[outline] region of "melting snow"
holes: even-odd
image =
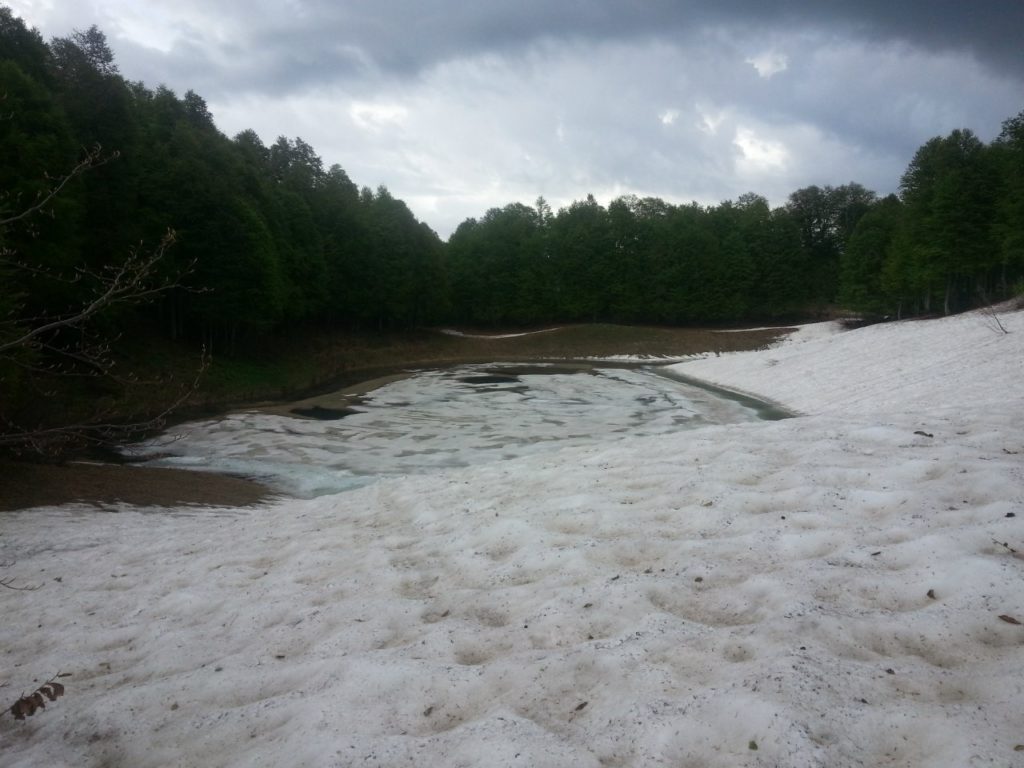
[[[416,372],[373,390],[341,419],[315,420],[276,413],[246,412],[175,428],[172,433],[135,451],[164,457],[151,464],[219,471],[260,478],[291,494],[308,498],[362,486],[381,477],[423,473],[531,455],[630,436],[662,434],[709,424],[757,419],[756,410],[647,369],[577,368],[547,365],[470,365]],[[321,410],[329,416],[339,411]]]
[[[244,510],[34,509],[3,516],[0,557],[20,579],[43,585],[33,593],[0,590],[4,661],[0,692],[6,703],[58,670],[69,672],[66,697],[24,723],[1,720],[0,760],[4,765],[145,766],[630,766],[1019,766],[1024,742],[1024,627],[1005,618],[1024,620],[1024,395],[1024,313],[1004,314],[1008,335],[991,330],[982,314],[794,338],[766,351],[713,357],[679,365],[679,372],[768,397],[810,415],[785,421],[740,423],[587,444],[480,466],[385,480],[347,493]]]
[[[471,334],[452,329],[441,329],[441,333],[446,335],[458,337],[480,339],[502,339],[515,338],[543,333],[547,333],[559,330],[559,327],[532,331],[502,334]]]

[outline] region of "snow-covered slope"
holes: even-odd
[[[886,323],[840,334],[838,323],[823,323],[803,327],[776,347],[753,353],[728,353],[674,366],[682,373],[736,389],[749,391],[775,400],[800,412],[818,414],[870,415],[888,411],[929,411],[937,406],[978,406],[999,409],[1024,393],[1024,312],[1001,311],[994,315],[984,310],[938,320]],[[1001,332],[997,322],[1011,333]]]
[[[815,340],[795,338],[772,350],[690,362],[681,371],[770,397],[810,415],[786,421],[729,425],[584,447],[435,475],[389,480],[350,493],[247,510],[190,511],[37,509],[0,517],[0,561],[16,564],[3,572],[43,586],[31,594],[0,589],[0,696],[6,702],[58,670],[69,672],[67,696],[23,724],[0,719],[0,765],[136,766],[1008,766],[1024,764],[1024,625],[1024,529],[1024,411],[1021,391],[1024,315],[1002,317],[1011,334],[996,334],[979,316],[866,328]]]

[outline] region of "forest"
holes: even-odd
[[[528,326],[557,321],[663,324],[732,324],[830,316],[840,308],[878,317],[952,313],[1024,291],[1024,112],[1005,121],[1001,135],[987,145],[967,128],[932,138],[916,151],[900,181],[899,194],[882,197],[856,183],[798,189],[778,208],[754,192],[710,206],[623,195],[603,207],[591,194],[556,211],[541,197],[531,206],[515,202],[464,221],[445,243],[384,187],[359,187],[338,164],[327,167],[307,141],[281,136],[268,146],[250,129],[229,138],[219,131],[203,97],[130,80],[121,74],[103,32],[95,27],[46,42],[4,6],[0,9],[0,399],[10,402],[41,373],[93,366],[109,351],[98,338],[160,339],[200,345],[215,355],[242,355],[268,333],[301,335],[315,329],[391,332],[447,323],[486,327]],[[127,263],[129,290],[77,322],[67,322],[124,277]]]

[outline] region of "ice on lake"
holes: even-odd
[[[380,477],[428,473],[442,469],[482,464],[623,437],[665,434],[708,424],[725,424],[758,419],[758,411],[748,402],[737,401],[667,377],[655,367],[574,367],[562,365],[514,365],[488,364],[413,371],[409,376],[386,384],[361,397],[352,408],[338,409],[313,406],[233,413],[222,418],[177,426],[163,437],[137,448],[144,455],[155,455],[154,464],[202,469],[258,478],[291,495],[308,498],[333,493],[364,485]]]

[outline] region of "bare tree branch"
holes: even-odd
[[[78,309],[67,314],[50,318],[45,322],[30,328],[20,336],[6,342],[0,342],[0,356],[13,349],[23,349],[36,338],[62,328],[81,325],[105,308],[116,303],[138,303],[156,294],[177,286],[176,282],[165,281],[151,286],[146,282],[152,277],[158,264],[164,257],[166,250],[175,242],[175,233],[170,229],[164,236],[156,249],[148,255],[141,258],[136,250],[110,274],[100,275],[82,270],[81,274],[93,275],[99,279],[99,292]],[[5,324],[14,325],[16,321],[10,320]]]
[[[175,386],[166,380],[147,382],[166,394],[157,414],[134,419],[125,412],[124,393],[147,384],[134,375],[116,375],[113,345],[119,337],[97,332],[96,318],[115,307],[139,305],[180,286],[182,277],[191,271],[193,263],[169,272],[164,268],[168,251],[175,242],[174,230],[168,230],[153,249],[131,248],[123,260],[96,268],[81,266],[61,274],[42,264],[30,264],[8,249],[0,249],[0,265],[8,275],[42,278],[79,286],[80,302],[61,311],[45,308],[26,312],[26,298],[15,295],[12,308],[0,319],[0,362],[10,371],[18,371],[37,396],[52,396],[68,389],[59,382],[73,378],[93,378],[119,387],[121,402],[111,402],[103,396],[89,412],[58,422],[46,413],[34,417],[0,406],[0,450],[54,457],[81,446],[114,443],[161,428],[170,412],[184,404],[197,391],[199,378],[210,365],[204,349],[192,384]],[[75,178],[113,159],[117,154],[104,155],[97,144],[68,173],[56,179],[34,204],[17,213],[0,219],[0,231],[44,213],[46,208]],[[0,386],[17,379],[4,379],[0,370]]]
[[[105,164],[119,156],[116,152],[104,157],[102,153],[102,147],[98,143],[88,150],[76,166],[65,175],[56,179],[54,184],[46,193],[41,195],[33,205],[12,216],[0,220],[0,229],[17,222],[28,218],[44,209],[49,203],[59,195],[69,182],[87,171]]]
[[[993,304],[986,292],[979,289],[978,294],[982,304],[980,312],[985,319],[985,323],[988,328],[996,333],[1004,335],[1009,334],[1009,330],[1005,326],[999,316],[999,310],[1002,305]]]
[[[14,586],[14,578],[9,578],[5,579],[0,579],[0,587],[16,591],[35,591],[41,588],[41,585],[29,586]]]
[[[58,455],[67,445],[78,446],[92,445],[105,446],[154,432],[164,427],[170,414],[184,405],[196,392],[202,377],[208,369],[211,361],[210,356],[203,350],[192,381],[177,388],[177,394],[157,413],[144,419],[125,422],[116,420],[117,412],[113,407],[90,414],[90,419],[50,427],[26,428],[0,416],[0,449],[26,447],[33,453],[40,455]]]

